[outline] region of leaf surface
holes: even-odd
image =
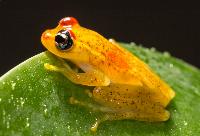
[[[102,113],[95,113],[86,108],[69,104],[69,98],[72,96],[80,100],[91,102],[91,99],[83,92],[87,89],[92,89],[85,86],[77,85],[72,83],[62,75],[58,73],[48,71],[44,69],[44,63],[60,65],[60,61],[55,56],[48,52],[44,52],[31,58],[12,69],[0,78],[0,135],[63,135],[71,136],[88,135],[94,135],[89,130],[91,126],[100,115]],[[135,45],[134,43],[130,44],[120,43],[125,48],[126,48],[148,64],[153,70],[175,90],[176,96],[171,102],[167,108],[171,114],[171,119],[165,122],[157,123],[142,122],[133,120],[107,121],[100,125],[95,135],[100,136],[110,135],[121,136],[167,136],[200,135],[200,70],[178,59],[171,57],[169,53],[160,53],[153,49],[148,49]]]

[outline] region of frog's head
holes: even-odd
[[[68,59],[71,60],[84,60],[88,59],[88,54],[85,52],[88,52],[87,46],[85,46],[83,42],[80,42],[80,38],[78,37],[82,37],[80,33],[79,33],[81,30],[82,29],[78,22],[75,18],[71,17],[67,17],[60,20],[59,23],[57,27],[53,29],[49,29],[44,32],[43,33],[41,37],[42,44],[52,53],[62,58]]]

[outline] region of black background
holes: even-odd
[[[133,41],[146,47],[154,47],[160,51],[168,51],[174,56],[182,59],[200,68],[200,9],[198,3],[186,2],[163,2],[161,3],[149,1],[142,2],[131,0],[133,1],[124,1],[126,0],[114,1],[94,1],[78,1],[60,0],[50,1],[42,0],[38,1],[20,0],[0,0],[0,75],[1,75],[16,65],[34,55],[46,50],[40,43],[40,34],[46,29],[55,27],[60,19],[66,16],[72,16],[78,19],[79,23],[83,26],[94,30],[108,38],[113,38],[120,41],[127,42],[131,42]]]

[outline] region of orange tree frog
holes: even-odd
[[[102,121],[111,120],[115,120],[132,119],[142,121],[156,122],[157,121],[165,121],[169,119],[170,113],[165,108],[169,103],[170,101],[175,95],[174,91],[149,68],[145,63],[128,51],[120,46],[112,40],[108,40],[96,32],[85,28],[79,25],[78,21],[72,17],[68,17],[61,19],[57,27],[53,29],[49,29],[44,32],[41,37],[42,44],[52,53],[61,58],[69,60],[85,72],[79,73],[72,69],[67,63],[63,61],[63,67],[60,67],[49,64],[44,65],[46,69],[62,73],[64,75],[75,84],[80,84],[88,86],[94,86],[94,90],[89,95],[99,104],[99,108],[93,105],[76,99],[72,97],[70,99],[71,103],[85,106],[98,111],[105,113],[105,116],[96,121],[91,128],[92,131],[96,131],[98,126]]]

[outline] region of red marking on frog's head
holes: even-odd
[[[64,18],[59,21],[59,25],[64,26],[72,26],[78,24],[79,24],[77,20],[75,18],[71,17],[66,17]]]

